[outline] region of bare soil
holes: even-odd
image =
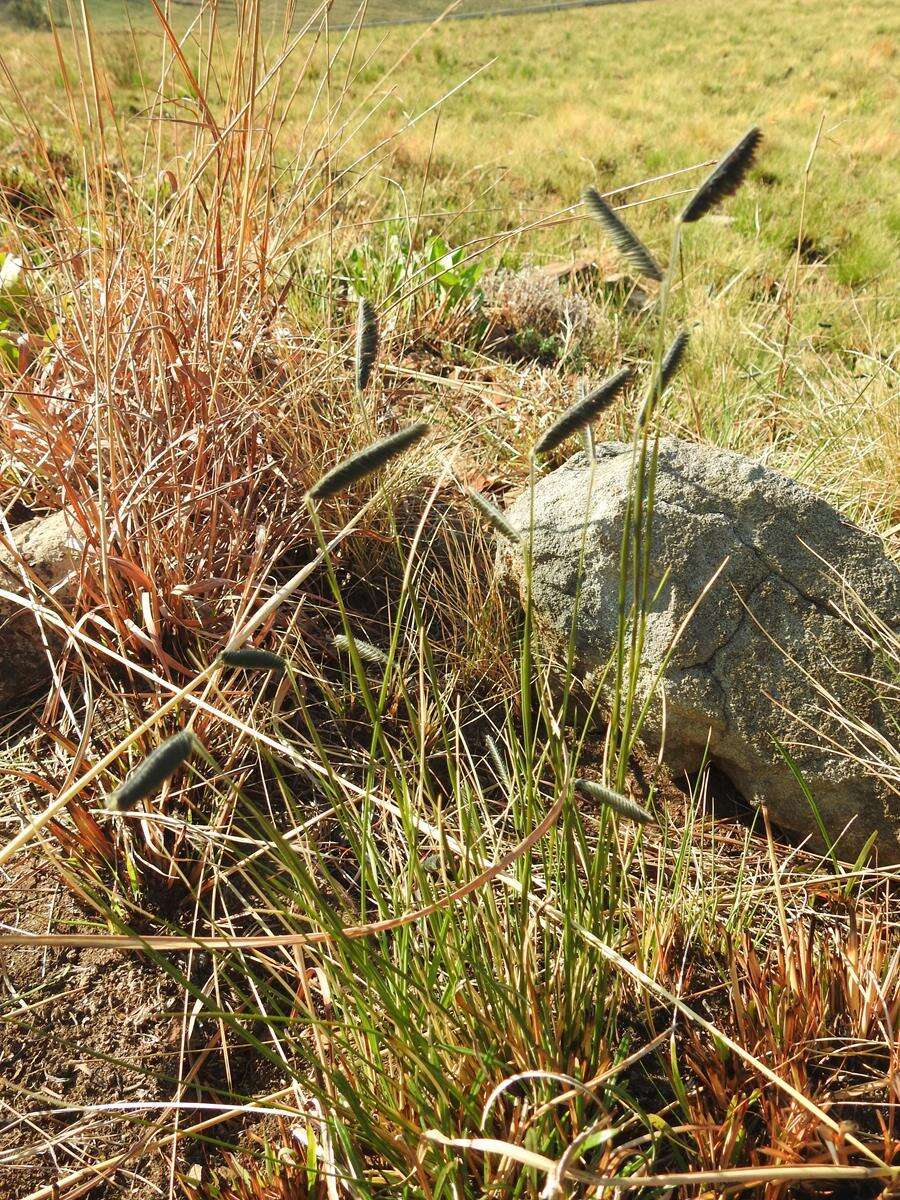
[[[3,961],[0,1001],[0,1196],[5,1200],[23,1200],[84,1167],[140,1146],[161,1111],[152,1109],[121,1116],[91,1107],[116,1102],[154,1102],[172,1097],[178,1086],[184,993],[159,966],[143,957],[96,950],[16,949]],[[86,920],[75,898],[48,865],[27,857],[13,863],[8,876],[0,882],[0,921],[7,926],[38,932],[73,930]],[[94,1197],[158,1197],[171,1166],[166,1150],[138,1154],[116,1174],[114,1185],[96,1181],[89,1193]],[[211,1055],[197,1076],[198,1085],[185,1091],[185,1099],[197,1100],[199,1083],[216,1071]],[[184,1077],[196,1061],[196,1053],[186,1053],[180,1074]]]

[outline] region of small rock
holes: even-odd
[[[536,268],[538,274],[556,283],[563,283],[573,280],[593,280],[601,273],[601,266],[596,253],[584,253],[568,259],[555,261]]]
[[[642,313],[652,302],[652,298],[631,274],[610,266],[610,259],[593,250],[566,260],[559,260],[534,269],[532,273],[560,285],[573,281],[583,284],[590,283],[609,295],[617,296],[627,312],[634,314]]]
[[[36,578],[37,600],[44,601],[48,591],[63,604],[72,595],[70,586],[81,550],[70,514],[60,511],[49,516],[33,519],[12,528],[13,540],[18,556],[27,563],[32,576]],[[41,629],[32,612],[14,601],[0,598],[0,709],[19,701],[50,675],[50,669]],[[23,580],[23,568],[7,544],[0,543],[0,586],[5,591],[29,596]],[[52,627],[45,623],[43,629],[52,645],[58,639]]]
[[[900,802],[884,779],[861,762],[868,746],[877,762],[878,737],[891,739],[885,688],[878,685],[889,672],[843,615],[849,603],[841,578],[886,627],[896,630],[900,616],[900,574],[877,538],[859,529],[797,482],[736,454],[664,437],[660,444],[651,558],[651,594],[666,580],[649,616],[638,690],[646,698],[660,669],[663,674],[641,736],[655,750],[663,739],[663,695],[665,700],[664,758],[677,772],[699,769],[708,741],[711,759],[748,799],[765,803],[777,823],[822,844],[813,811],[777,743],[787,748],[811,790],[828,833],[842,857],[857,853],[874,830],[881,861],[900,861]],[[599,445],[589,503],[586,551],[576,627],[576,671],[587,681],[611,659],[616,639],[619,552],[628,488],[631,446]],[[540,632],[552,647],[562,648],[569,636],[578,577],[590,468],[582,453],[535,483],[533,597]],[[501,569],[524,588],[520,549],[501,549]],[[722,563],[719,579],[690,619],[668,662],[664,660],[677,631]],[[527,537],[529,505],[525,494],[509,510],[511,521]],[[873,736],[857,741],[841,719],[841,713]]]

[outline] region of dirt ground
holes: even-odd
[[[54,1200],[52,1185],[83,1168],[126,1151],[138,1151],[116,1174],[114,1186],[93,1178],[90,1196],[140,1199],[168,1195],[171,1150],[139,1151],[161,1110],[144,1110],[122,1117],[90,1107],[114,1102],[145,1103],[169,1099],[177,1090],[183,1022],[184,992],[159,966],[143,957],[95,950],[18,949],[6,954],[0,985],[0,1192],[1,1200]],[[12,863],[9,874],[0,881],[0,921],[4,926],[37,932],[73,930],[86,918],[74,896],[49,867],[29,855]],[[227,1100],[215,1085],[221,1082],[221,1060],[214,1047],[208,1054],[209,1026],[195,1032],[179,1072],[183,1079],[196,1068],[194,1082],[184,1091],[184,1101]],[[182,1113],[183,1126],[198,1118],[190,1109]],[[177,1168],[189,1165],[180,1153]],[[64,1196],[84,1194],[77,1187]]]

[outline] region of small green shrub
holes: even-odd
[[[139,47],[132,32],[113,32],[105,33],[101,40],[103,65],[111,83],[119,90],[136,90],[142,87],[143,80]]]
[[[26,28],[36,30],[47,29],[51,28],[51,22],[49,10],[45,0],[8,0],[0,6],[0,12],[13,22]]]

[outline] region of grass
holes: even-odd
[[[112,1195],[534,1197],[577,1186],[640,1186],[645,1194],[876,1194],[896,1175],[897,930],[888,872],[778,845],[766,824],[718,816],[710,775],[677,790],[636,745],[633,678],[646,599],[647,514],[635,485],[634,531],[623,545],[623,587],[637,599],[622,621],[612,719],[597,732],[524,613],[497,587],[491,503],[566,452],[539,465],[530,451],[577,395],[573,362],[592,384],[627,363],[646,387],[677,328],[691,329],[688,354],[663,395],[653,386],[636,435],[651,480],[653,433],[664,428],[752,453],[809,481],[896,546],[897,478],[887,7],[867,2],[826,14],[819,5],[755,3],[732,12],[702,0],[303,42],[281,62],[279,44],[256,36],[252,3],[241,39],[210,21],[179,63],[176,37],[15,33],[5,51],[4,246],[27,267],[4,291],[4,512],[8,520],[68,505],[85,547],[73,595],[37,593],[47,629],[63,628],[55,685],[10,725],[1,852],[10,889],[23,863],[45,863],[73,900],[26,980],[15,935],[1,940],[12,973],[4,1025],[29,1050],[37,1004],[59,1005],[53,968],[68,954],[137,953],[175,999],[175,1041],[166,1067],[146,1072],[146,1108],[126,1094],[93,1096],[72,1127],[48,1111],[59,1099],[46,1082],[12,1098],[40,1163],[53,1135],[57,1194],[47,1173],[21,1183],[6,1156],[14,1195],[71,1200],[106,1170]],[[582,298],[601,337],[561,332],[542,365],[497,354],[477,269],[573,255],[593,244],[605,266],[622,269],[586,211],[571,211],[587,185],[615,201],[667,274],[663,321],[656,308],[634,312],[627,291],[584,285]],[[766,129],[766,154],[738,194],[669,252],[673,219],[702,176],[753,120]],[[109,815],[104,801],[165,738],[190,727],[195,752],[132,812]],[[331,468],[407,425],[425,421],[432,431],[375,471]],[[358,298],[378,313],[381,346],[371,374],[353,360]],[[598,420],[597,436],[631,435],[640,388]],[[97,1152],[111,1103],[131,1124],[111,1151]],[[412,119],[500,51],[498,61],[414,124]],[[248,646],[277,655],[285,671],[255,670]],[[102,1050],[85,1033],[75,1050],[87,1073]],[[696,170],[609,196],[610,189],[696,165]],[[897,779],[892,747],[884,746],[884,775]]]
[[[449,5],[431,0],[369,0],[366,9],[366,20],[371,23],[432,21],[439,17]],[[99,27],[118,30],[130,21],[139,25],[152,24],[152,13],[149,4],[136,0],[123,4],[118,0],[91,0],[89,8]],[[336,28],[358,20],[359,5],[352,0],[335,0],[330,11],[330,20]],[[262,9],[263,27],[278,28],[282,20],[285,6],[277,0],[267,0]],[[317,5],[307,0],[294,4],[295,12],[294,24],[297,28],[316,13]],[[460,0],[454,12],[464,15],[489,11],[489,6],[479,0]],[[183,11],[173,10],[173,19],[187,21],[200,6],[194,0],[189,0],[183,6]],[[505,0],[499,7],[511,10],[536,6],[537,0]],[[221,14],[226,25],[237,20],[235,3],[221,4]],[[64,5],[55,0],[57,13],[63,15]]]
[[[753,122],[766,128],[765,167],[729,210],[730,226],[701,229],[693,243],[703,273],[688,262],[677,302],[691,315],[694,343],[685,403],[671,416],[675,427],[737,450],[754,452],[823,490],[852,516],[890,533],[896,525],[897,445],[882,365],[894,354],[898,212],[891,165],[897,146],[889,118],[896,92],[890,65],[897,48],[888,5],[869,0],[830,12],[804,0],[780,4],[757,0],[736,12],[711,3],[688,4],[667,1],[567,13],[565,20],[537,17],[445,25],[439,32],[373,31],[360,37],[356,69],[338,74],[345,100],[336,118],[345,163],[405,127],[373,160],[339,181],[348,194],[336,239],[311,244],[304,257],[298,304],[314,301],[331,267],[312,251],[356,253],[361,285],[382,300],[396,285],[382,267],[409,259],[411,231],[439,233],[445,242],[511,265],[556,260],[607,244],[584,218],[567,212],[587,185],[618,186],[711,159]],[[155,42],[118,35],[104,43],[123,136],[136,153],[147,133],[146,107],[155,88]],[[16,80],[60,154],[75,151],[43,84],[45,34],[17,36],[9,60]],[[635,230],[656,255],[665,252],[669,219],[683,197],[654,202],[653,197],[685,189],[682,177],[622,194]],[[287,139],[303,136],[311,106],[322,112],[321,48],[313,52],[283,133]],[[636,332],[614,321],[602,323],[593,355],[602,371]],[[357,134],[350,114],[368,96],[373,111]],[[430,106],[477,70],[478,75],[443,104]],[[573,64],[550,79],[546,63]],[[20,158],[20,139],[12,141],[12,162]],[[384,75],[402,54],[402,67]]]

